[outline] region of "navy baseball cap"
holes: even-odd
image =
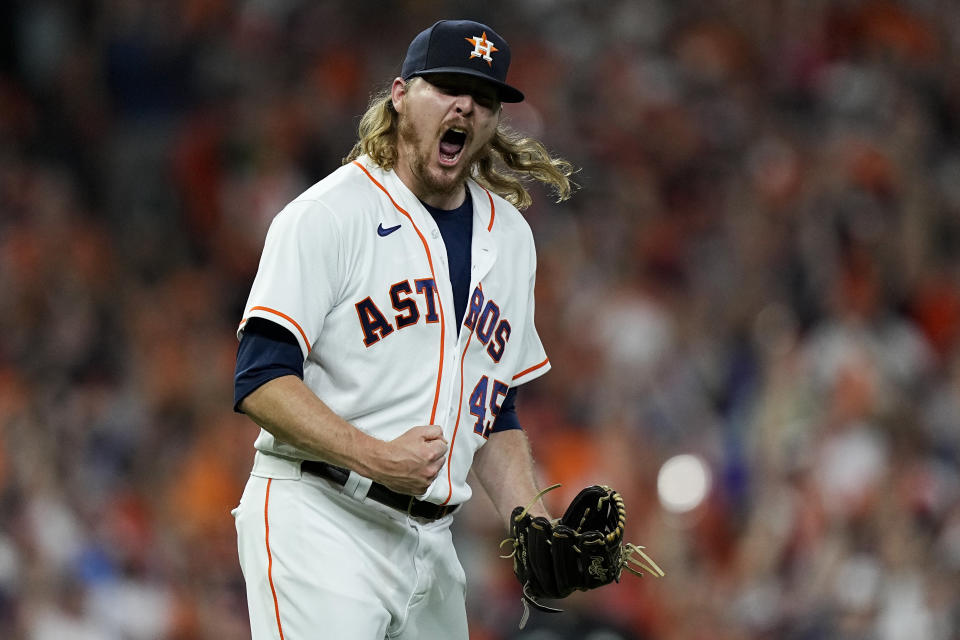
[[[480,78],[497,87],[500,102],[521,102],[524,98],[523,93],[505,82],[510,60],[510,50],[505,40],[490,27],[478,22],[467,20],[441,20],[417,35],[410,44],[401,71],[401,77],[406,80],[416,76],[426,76],[443,73],[463,74]]]

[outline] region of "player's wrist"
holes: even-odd
[[[373,437],[359,430],[355,430],[347,466],[360,475],[377,481],[381,474],[379,461],[382,457],[383,441]]]

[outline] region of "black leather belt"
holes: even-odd
[[[366,495],[371,499],[409,515],[430,520],[437,520],[451,513],[457,509],[458,505],[440,505],[419,500],[412,496],[398,493],[379,483],[373,482]],[[342,487],[346,484],[350,472],[346,469],[318,461],[304,460],[301,465],[301,471],[317,475],[332,481]]]

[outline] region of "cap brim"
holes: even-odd
[[[498,97],[501,102],[512,103],[517,103],[524,100],[524,94],[517,89],[507,84],[494,79],[484,73],[477,71],[472,71],[458,66],[453,67],[440,67],[412,73],[410,77],[420,76],[424,77],[435,74],[451,74],[466,75],[478,78],[497,88],[498,92]]]

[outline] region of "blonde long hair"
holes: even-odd
[[[525,137],[501,123],[484,153],[474,163],[470,174],[478,183],[504,198],[521,211],[532,204],[532,198],[524,183],[535,180],[552,188],[558,202],[568,199],[577,186],[570,178],[574,170],[573,165],[564,159],[552,157],[543,144],[533,138]],[[359,139],[342,163],[346,164],[366,154],[380,167],[387,170],[394,168],[398,157],[397,146],[398,114],[393,106],[389,88],[373,96],[358,126]]]

